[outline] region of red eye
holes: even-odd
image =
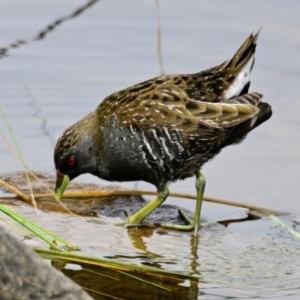
[[[67,161],[68,165],[70,166],[74,166],[75,165],[77,160],[76,159],[74,156],[72,156],[68,158]]]

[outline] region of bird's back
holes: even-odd
[[[242,141],[246,134],[268,119],[271,115],[271,107],[266,103],[261,102],[262,95],[258,93],[248,93],[250,82],[250,74],[253,67],[257,37],[258,33],[248,38],[231,59],[213,68],[192,75],[174,75],[157,77],[115,93],[105,99],[99,106],[97,110],[105,145],[103,152],[110,151],[110,164],[116,164],[113,169],[119,170],[123,168],[124,172],[117,172],[117,174],[106,174],[113,180],[145,180],[158,186],[160,182],[173,181],[191,176],[207,161],[217,154],[223,147]],[[130,171],[126,171],[130,165]]]

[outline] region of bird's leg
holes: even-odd
[[[122,222],[115,224],[118,225],[124,225],[125,228],[139,226],[142,221],[155,209],[165,201],[169,194],[169,190],[166,184],[164,184],[159,188],[157,197],[146,205],[141,209],[133,215],[128,217],[128,222]]]
[[[197,233],[199,228],[199,224],[201,212],[202,203],[205,186],[206,181],[205,178],[200,171],[196,171],[196,185],[195,183],[197,193],[196,206],[194,216],[192,220],[189,219],[182,211],[183,210],[179,210],[179,213],[181,217],[187,224],[188,225],[165,224],[161,224],[161,226],[172,229],[180,230],[185,231],[193,231],[193,236],[197,236]]]

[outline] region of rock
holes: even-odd
[[[89,300],[93,299],[75,283],[56,269],[52,267],[32,250],[10,234],[6,232],[4,228],[0,226],[0,299],[3,300],[40,300],[44,299],[59,300],[57,299],[66,300]]]

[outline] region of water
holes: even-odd
[[[0,48],[6,48],[6,55],[0,61],[0,105],[7,116],[22,150],[25,161],[32,170],[44,171],[54,174],[53,153],[55,142],[66,127],[78,120],[97,106],[103,98],[112,92],[161,74],[157,51],[157,17],[155,1],[103,1],[97,2],[72,19],[71,14],[86,3],[82,1],[28,1],[24,4],[14,0],[0,3]],[[165,73],[191,73],[216,65],[230,57],[251,32],[263,27],[258,43],[255,67],[252,76],[251,90],[262,92],[265,100],[273,106],[273,117],[250,134],[241,145],[227,148],[216,158],[202,169],[207,181],[206,195],[213,196],[292,213],[283,220],[299,231],[300,209],[298,202],[300,173],[299,168],[300,159],[299,120],[297,111],[300,107],[298,97],[298,89],[300,74],[299,2],[295,0],[286,4],[281,1],[263,2],[257,0],[249,2],[231,1],[166,1],[160,3],[162,37],[162,54]],[[219,234],[210,233],[208,239],[201,237],[198,249],[198,271],[209,279],[206,283],[199,284],[199,299],[223,299],[227,297],[248,298],[254,297],[296,299],[299,287],[298,241],[271,220],[265,218],[257,221],[231,224]],[[154,233],[147,241],[147,247],[163,256],[175,255],[177,260],[176,270],[189,270],[190,257],[186,257],[189,245],[189,234],[174,245],[174,250],[170,252],[163,247],[166,238]],[[205,203],[202,214],[212,220],[222,220],[237,213],[241,210]],[[21,170],[21,165],[12,155],[4,142],[0,142],[0,163],[1,173]],[[194,193],[194,180],[190,179],[171,185],[171,191]],[[60,19],[65,20],[41,39],[36,40],[47,27]],[[193,210],[194,202],[170,199],[168,203],[174,203]],[[94,177],[87,175],[79,177],[79,181],[105,183]],[[8,130],[1,118],[0,131],[11,141]],[[150,185],[140,182],[137,187],[143,189],[154,189]],[[20,40],[27,42],[15,48],[10,46]],[[231,286],[230,282],[243,283],[241,287]],[[135,187],[135,183],[125,183],[124,187]]]

